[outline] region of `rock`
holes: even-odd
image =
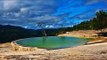
[[[15,42],[11,42],[13,52],[14,51],[31,51],[42,50],[46,50],[44,49],[40,49],[36,47],[25,47],[18,44],[14,41]]]

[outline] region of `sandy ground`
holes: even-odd
[[[9,44],[8,42],[8,47],[10,47],[10,48],[5,47],[0,47],[0,60],[107,60],[107,42],[103,43],[99,43],[97,44],[85,45],[79,46],[72,48],[68,48],[56,50],[44,50],[30,51],[12,51],[11,48],[11,45],[9,45],[10,43]],[[6,45],[7,45],[7,44],[3,44]]]
[[[103,38],[98,38],[96,39],[95,40],[95,41],[99,41],[100,40],[104,41],[103,43],[99,43],[86,45],[83,45],[71,48],[60,49],[54,50],[44,50],[28,51],[13,51],[10,43],[8,43],[0,44],[0,60],[107,60],[107,42],[103,40],[107,40],[107,39]],[[86,31],[76,31],[72,32],[72,33],[70,32],[65,34],[59,35],[61,36],[70,36],[85,37],[93,37],[97,36],[96,33],[98,32],[94,31],[90,31],[92,32]]]
[[[99,31],[95,30],[80,30],[78,31],[67,32],[63,34],[59,34],[59,36],[72,36],[77,37],[90,38],[94,38],[98,36],[98,33],[102,32],[98,30]]]

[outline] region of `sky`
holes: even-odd
[[[41,24],[46,28],[51,28],[64,27],[62,26],[67,27],[72,26],[80,23],[81,22],[88,20],[94,17],[95,17],[95,13],[101,10],[107,10],[107,0],[0,0],[0,24],[7,25],[22,26],[20,27],[35,29],[39,28],[38,25]]]

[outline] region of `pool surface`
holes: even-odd
[[[82,45],[83,45],[89,41],[89,39],[83,38],[71,37],[67,37],[61,36],[63,37],[54,36],[51,36],[47,37],[41,37],[29,38],[17,40],[16,43],[25,47],[35,47],[47,49],[58,49],[72,47]]]

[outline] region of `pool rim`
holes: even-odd
[[[48,49],[36,47],[37,46],[34,47],[24,46],[20,44],[17,43],[17,41],[28,39],[33,38],[42,38],[40,37],[31,37],[29,38],[18,39],[16,40],[11,42],[12,48],[12,50],[17,51],[25,51],[23,50],[28,51],[34,51],[38,49],[39,49],[42,50],[40,49],[44,50],[48,50]],[[46,36],[49,37],[71,37],[69,36]],[[82,37],[78,37],[70,36],[76,38],[80,38]],[[87,44],[82,44],[84,45],[88,44],[86,43]],[[86,39],[88,38],[83,38]],[[80,44],[79,46],[81,46]],[[76,47],[75,45],[74,47]],[[69,48],[71,48],[70,46]]]

